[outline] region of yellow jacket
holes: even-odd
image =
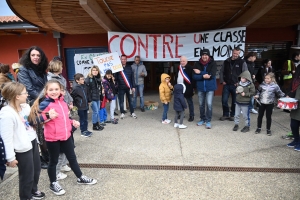
[[[173,86],[168,86],[165,80],[167,78],[169,78],[171,81],[171,77],[167,74],[163,73],[161,76],[161,83],[159,87],[159,93],[161,102],[164,103],[165,101],[170,102],[172,97],[171,92],[171,91],[173,88]]]

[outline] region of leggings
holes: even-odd
[[[258,111],[257,126],[257,128],[261,128],[262,123],[262,119],[264,115],[264,114],[266,110],[266,114],[267,124],[266,126],[267,130],[270,130],[272,121],[272,118],[271,118],[273,110],[274,104],[261,104]]]

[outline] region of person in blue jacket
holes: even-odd
[[[212,109],[212,105],[214,94],[214,92],[217,88],[216,78],[217,66],[212,56],[210,56],[210,52],[208,49],[204,49],[200,51],[200,55],[201,57],[199,61],[195,63],[194,67],[194,71],[193,78],[196,82],[196,86],[198,93],[200,109],[200,121],[196,124],[199,126],[206,124],[206,129],[211,129]],[[205,109],[205,105],[207,105],[206,112]]]

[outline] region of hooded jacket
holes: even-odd
[[[204,65],[199,61],[195,63],[194,68],[194,69],[198,69],[201,71],[200,74],[193,73],[193,80],[197,81],[196,82],[196,86],[198,91],[204,92],[215,91],[217,88],[216,77],[217,67],[216,63],[213,58],[214,57],[210,57],[210,61],[205,65]],[[212,76],[208,79],[204,79],[202,76],[206,74],[210,75]]]
[[[188,98],[193,96],[194,94],[193,90],[195,87],[195,82],[192,77],[193,75],[193,67],[191,65],[187,64],[183,70],[187,75],[191,82],[191,84],[189,84],[189,83],[185,81],[186,80],[182,78],[183,80],[183,84],[185,85],[186,89],[185,94],[184,92],[184,97],[187,97]],[[178,73],[176,73],[175,80],[175,84],[180,84],[180,82],[178,82],[178,76],[179,76],[183,77],[182,76],[178,68]]]
[[[173,90],[173,86],[168,86],[168,85],[165,80],[167,78],[169,78],[171,82],[171,77],[167,74],[163,73],[161,76],[161,83],[159,87],[159,93],[161,102],[164,103],[165,101],[169,102],[171,101],[172,93],[171,95],[171,90]]]
[[[184,84],[180,83],[182,84],[176,84],[174,87],[174,103],[173,107],[175,111],[185,111],[183,110],[187,108],[187,105],[185,101],[184,96],[185,89],[186,89]]]
[[[247,79],[247,82],[243,83],[240,81],[237,86],[239,86],[243,87],[243,91],[245,94],[243,97],[240,92],[236,96],[236,103],[239,104],[244,104],[249,105],[250,101],[251,101],[251,97],[255,95],[255,87],[252,81],[252,79],[251,75],[249,71],[243,71],[239,76]]]
[[[248,70],[247,67],[247,65],[245,61],[239,57],[236,60],[235,59],[233,64],[231,64],[232,58],[232,56],[224,61],[222,68],[221,66],[220,75],[220,83],[226,82],[226,84],[231,85],[237,84],[239,80],[238,81],[238,76],[244,71]]]

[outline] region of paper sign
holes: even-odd
[[[101,76],[104,76],[107,70],[111,69],[113,73],[115,73],[123,70],[123,69],[119,56],[117,52],[113,52],[115,53],[111,53],[99,56],[94,57],[93,60],[94,64],[98,66],[100,70],[101,74]]]

